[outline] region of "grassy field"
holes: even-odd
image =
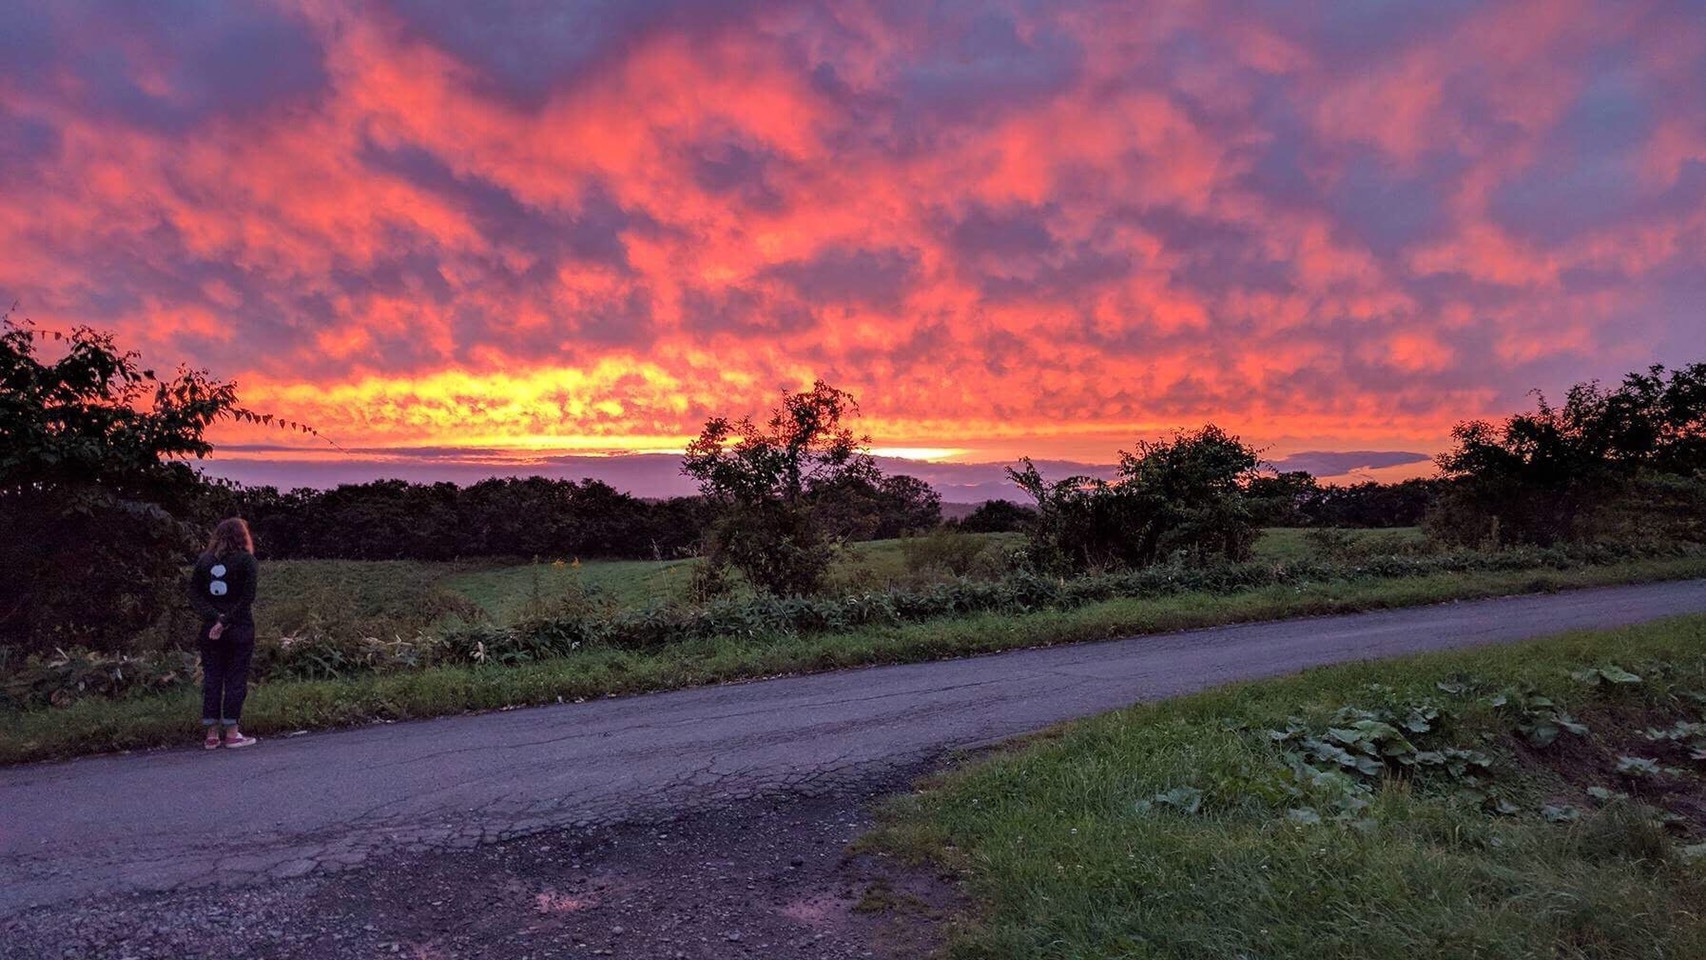
[[[1706,756],[1706,615],[1624,630],[1570,634],[1524,644],[1320,669],[1289,678],[1231,686],[1077,722],[935,780],[924,792],[898,799],[866,847],[951,868],[974,899],[977,914],[955,930],[949,956],[957,958],[1307,958],[1692,958],[1706,956],[1706,791],[1695,756]]]
[[[668,561],[594,561],[583,563],[545,563],[495,567],[451,574],[442,579],[443,585],[466,597],[496,622],[510,622],[533,613],[543,613],[564,600],[589,602],[606,601],[617,607],[632,608],[652,603],[686,602],[694,560]]]
[[[323,630],[351,636],[407,637],[450,620],[486,619],[505,624],[531,616],[548,616],[576,604],[617,610],[686,603],[695,559],[667,561],[601,561],[506,564],[383,561],[291,560],[266,562],[256,610],[258,634],[280,636]],[[918,574],[907,556],[908,541],[888,540],[852,544],[832,569],[829,588],[832,593],[878,588],[907,581]],[[966,534],[964,538],[990,552],[1022,540],[1013,534]],[[1300,555],[1303,547],[1288,547],[1285,552]]]
[[[450,619],[487,619],[506,624],[531,615],[548,615],[574,603],[622,609],[687,602],[694,560],[552,562],[495,566],[475,563],[383,562],[296,560],[266,563],[265,584],[257,603],[257,624],[260,635],[294,635],[319,628],[354,636],[407,637]],[[918,576],[907,554],[907,541],[888,540],[853,544],[831,572],[830,592],[879,588]],[[1277,528],[1265,530],[1255,549],[1256,559],[1280,563],[1321,557],[1320,549],[1303,530]],[[1414,528],[1338,531],[1347,542],[1365,547],[1420,542],[1420,531]],[[991,552],[1019,544],[1023,538],[1015,534],[964,534]]]
[[[476,598],[454,584],[460,565],[402,561],[313,560],[268,562],[254,608],[258,636],[285,636],[317,631],[332,631],[354,636],[410,636],[452,617],[470,618],[479,614]]]
[[[1124,598],[1065,609],[1045,608],[1022,614],[990,613],[861,628],[835,633],[727,635],[638,650],[589,645],[559,658],[508,665],[440,666],[401,672],[352,675],[330,680],[281,680],[256,684],[245,712],[245,729],[260,734],[412,718],[684,687],[740,679],[880,663],[913,662],[1037,645],[1076,642],[1238,622],[1413,605],[1446,600],[1706,575],[1706,559],[1684,558],[1565,570],[1447,573],[1389,579],[1371,578],[1292,584],[1228,592],[1198,591],[1143,598]],[[192,732],[196,695],[186,690],[113,700],[87,698],[64,707],[0,712],[0,763],[177,744]]]
[[[1399,553],[1419,546],[1425,541],[1420,527],[1402,527],[1386,529],[1332,529],[1323,536],[1321,531],[1296,528],[1265,528],[1252,550],[1256,559],[1274,562],[1291,562],[1313,559],[1333,559],[1324,556],[1323,545],[1337,545],[1352,551]]]

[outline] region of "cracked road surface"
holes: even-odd
[[[0,769],[0,918],[63,898],[297,877],[355,867],[372,855],[463,848],[552,828],[600,826],[628,819],[685,812],[774,792],[822,793],[1063,720],[1235,680],[1280,674],[1315,665],[1524,638],[1568,629],[1612,627],[1706,609],[1706,580],[1496,599],[1372,613],[1235,626],[911,665],[886,666],[596,701],[269,739],[253,750],[207,753],[197,747]]]

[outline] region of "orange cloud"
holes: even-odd
[[[1208,1],[1115,14],[1092,3],[964,9],[900,3],[597,6],[576,26],[470,14],[459,4],[375,5],[308,0],[175,22],[170,10],[120,32],[92,13],[30,4],[0,17],[43,61],[0,78],[1,287],[43,321],[107,326],[160,362],[181,358],[238,380],[247,403],[312,423],[349,445],[446,445],[604,450],[679,447],[710,414],[755,412],[820,376],[857,393],[881,445],[1096,458],[1143,435],[1212,419],[1288,449],[1441,446],[1452,421],[1521,405],[1526,390],[1697,355],[1706,197],[1706,106],[1675,91],[1706,83],[1706,26],[1665,4],[1519,3],[1259,14]]]

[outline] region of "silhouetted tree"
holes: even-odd
[[[804,595],[819,590],[834,554],[834,542],[818,512],[815,493],[860,482],[875,485],[880,477],[868,450],[869,438],[856,437],[845,422],[858,410],[853,396],[818,380],[810,391],[787,395],[762,428],[747,417],[737,421],[714,417],[687,450],[682,471],[699,481],[701,491],[718,513],[706,536],[706,569],[714,572],[728,566],[740,571],[754,586],[778,595]]]
[[[239,488],[222,495],[235,505],[228,509],[248,517],[264,557],[442,560],[476,557],[669,559],[685,555],[698,545],[709,511],[700,497],[685,497],[649,502],[619,491],[600,480],[568,481],[535,476],[492,478],[462,488],[448,483],[419,484],[395,479],[344,485],[327,490],[298,489],[282,494],[270,487]]]
[[[924,481],[907,475],[875,476],[874,468],[871,474],[846,474],[834,482],[815,485],[811,495],[814,509],[828,535],[841,540],[890,539],[930,531],[941,524],[941,496]]]
[[[249,414],[238,407],[234,385],[185,368],[165,379],[140,366],[137,354],[120,350],[110,336],[81,326],[68,334],[45,333],[0,314],[0,571],[0,641],[27,650],[43,650],[62,643],[114,648],[160,616],[173,600],[182,556],[192,545],[189,530],[173,513],[186,510],[199,487],[195,472],[177,458],[205,456],[212,448],[202,434],[216,419]],[[64,346],[55,360],[39,355],[45,340]]]
[[[1498,422],[1468,421],[1453,429],[1454,448],[1437,459],[1450,483],[1429,528],[1438,536],[1455,541],[1547,544],[1613,533],[1698,536],[1706,496],[1706,362],[1671,371],[1659,366],[1631,375],[1610,391],[1593,382],[1575,384],[1558,407],[1537,393],[1535,409]]]
[[[1249,481],[1247,491],[1254,521],[1261,526],[1293,527],[1306,525],[1309,521],[1308,507],[1321,496],[1321,489],[1314,476],[1304,470],[1257,475]]]
[[[1037,517],[1036,509],[1000,499],[983,502],[955,524],[959,530],[969,533],[991,533],[1024,532]]]
[[[1047,568],[1075,569],[1143,566],[1177,555],[1200,561],[1213,557],[1234,560],[1246,559],[1258,533],[1245,491],[1256,470],[1257,451],[1211,424],[1195,432],[1178,434],[1166,441],[1140,442],[1134,452],[1122,452],[1118,474],[1110,481],[1078,476],[1048,484],[1028,458],[1019,470],[1009,469],[1009,476],[1036,499],[1038,516],[1030,531],[1034,561]]]

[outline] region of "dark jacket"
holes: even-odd
[[[253,624],[252,606],[256,593],[258,566],[253,554],[239,550],[229,554],[217,557],[210,553],[201,554],[194,567],[189,581],[189,600],[194,610],[202,619],[205,625],[217,620],[230,624]]]

